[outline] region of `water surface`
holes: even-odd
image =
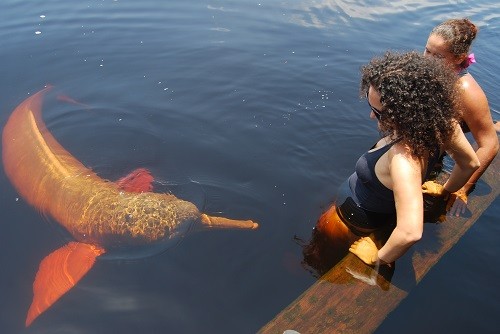
[[[12,188],[4,173],[0,173],[0,209],[2,213],[0,296],[0,333],[158,333],[254,333],[317,279],[301,266],[301,248],[293,241],[294,235],[307,239],[318,217],[334,196],[339,185],[352,171],[357,158],[379,137],[375,125],[369,118],[369,108],[358,97],[359,67],[387,49],[422,50],[431,27],[444,19],[468,15],[482,29],[474,46],[477,62],[471,69],[488,96],[494,117],[500,118],[500,99],[498,93],[500,13],[497,1],[286,1],[282,2],[222,1],[134,1],[116,0],[50,1],[39,2],[4,0],[0,6],[0,102],[0,123],[2,127],[17,104],[49,83],[58,91],[86,105],[49,102],[43,112],[48,128],[68,151],[103,177],[114,181],[137,167],[148,167],[155,177],[155,191],[169,191],[192,202],[207,213],[259,220],[259,231],[210,231],[189,234],[175,247],[160,255],[136,261],[99,261],[88,275],[27,330],[23,324],[32,295],[31,286],[40,260],[65,242],[51,222],[27,205]],[[379,328],[379,333],[464,332],[493,332],[497,327],[500,270],[498,241],[500,205],[497,199],[465,236],[421,282]]]

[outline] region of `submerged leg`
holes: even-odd
[[[312,237],[308,244],[304,244],[302,252],[304,258],[302,264],[315,276],[319,278],[325,274],[348,254],[349,246],[360,237],[352,233],[349,229],[338,215],[336,206],[332,205],[329,209],[322,214],[313,230]]]
[[[339,216],[337,211],[337,207],[333,203],[327,211],[323,213],[316,224],[316,228],[329,239],[332,241],[332,244],[344,249],[348,251],[349,245],[360,237],[356,235],[350,230]]]
[[[258,223],[253,222],[252,220],[236,220],[220,217],[209,216],[205,214],[201,214],[201,222],[204,226],[212,228],[223,228],[246,229],[254,229],[258,228]]]

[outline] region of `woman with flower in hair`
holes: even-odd
[[[465,132],[470,131],[477,144],[476,153],[480,161],[481,165],[464,186],[450,197],[449,206],[455,201],[450,213],[456,215],[464,212],[466,208],[467,194],[472,191],[475,184],[495,157],[499,149],[499,142],[485,93],[475,79],[468,71],[468,67],[475,62],[474,54],[470,53],[471,45],[477,34],[479,28],[466,18],[461,19],[451,19],[443,22],[433,28],[428,38],[425,48],[424,55],[441,59],[458,74],[461,91],[460,103],[462,110],[462,125]]]

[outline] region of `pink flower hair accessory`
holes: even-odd
[[[471,64],[476,63],[475,57],[474,53],[471,53],[467,56],[466,61],[465,68],[469,67]]]

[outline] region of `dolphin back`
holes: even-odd
[[[115,183],[102,179],[65,150],[47,129],[41,114],[43,98],[52,87],[47,87],[24,101],[13,111],[4,128],[2,139],[2,154],[5,172],[13,185],[26,201],[45,214],[49,214],[67,230],[76,240],[113,248],[113,245],[123,245],[128,243],[135,245],[171,238],[186,230],[193,221],[199,218],[200,214],[195,205],[189,202],[181,200],[172,195],[148,192],[142,193],[123,191]]]

